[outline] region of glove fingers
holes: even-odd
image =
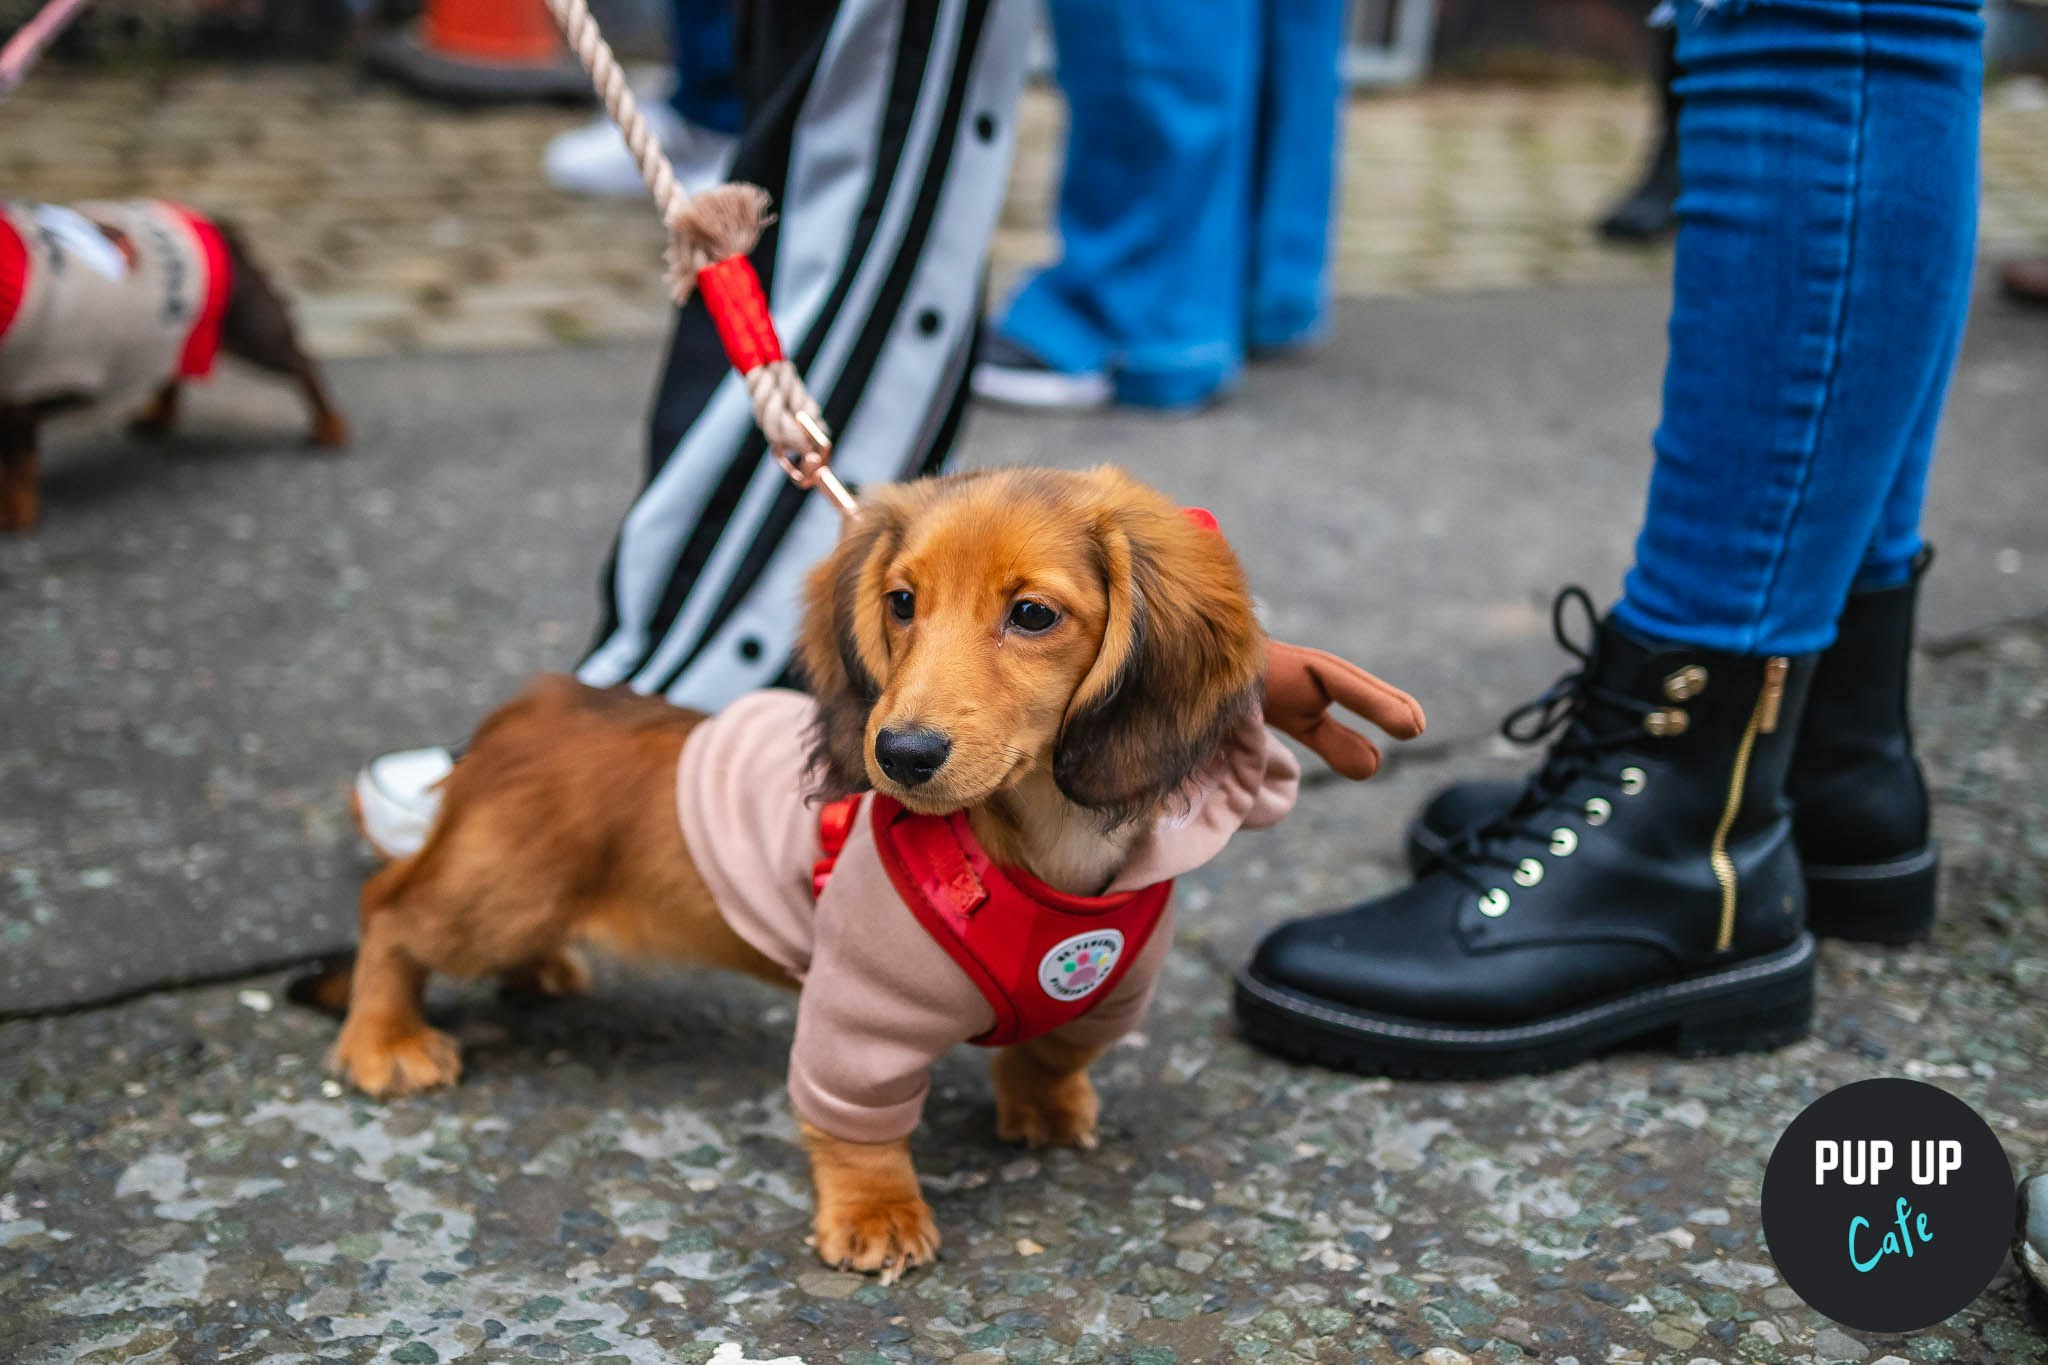
[[[1311,651],[1306,666],[1322,688],[1334,701],[1371,722],[1395,738],[1411,739],[1423,733],[1425,719],[1420,706],[1411,696],[1347,660],[1319,651]]]
[[[1324,715],[1295,738],[1321,757],[1333,771],[1348,779],[1356,781],[1372,777],[1381,768],[1381,751],[1369,738]]]

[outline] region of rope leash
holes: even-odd
[[[781,347],[758,276],[747,257],[768,222],[769,195],[757,186],[728,183],[691,198],[678,181],[662,147],[643,116],[619,62],[602,35],[585,0],[544,0],[626,143],[670,235],[664,276],[672,298],[679,306],[697,291],[710,312],[726,353],[743,379],[758,426],[785,472],[800,488],[820,487],[846,517],[858,510],[851,494],[828,465],[833,440],[822,422],[821,410]]]
[[[23,79],[47,47],[72,21],[89,0],[50,0],[0,48],[0,99],[5,99]]]

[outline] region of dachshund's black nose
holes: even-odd
[[[876,758],[883,771],[891,780],[906,786],[916,786],[928,781],[945,762],[950,752],[950,740],[942,733],[927,728],[900,732],[884,728],[877,733],[875,744]]]

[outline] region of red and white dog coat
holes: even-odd
[[[1021,871],[993,865],[974,839],[965,816],[919,816],[876,793],[821,809],[804,801],[815,703],[800,693],[767,690],[744,697],[691,732],[678,765],[678,816],[689,851],[727,922],[748,942],[802,982],[789,1074],[790,1098],[799,1117],[846,1141],[880,1142],[908,1135],[920,1120],[931,1062],[958,1043],[1006,1044],[1055,1031],[1082,1044],[1103,1045],[1132,1030],[1143,1016],[1172,936],[1171,881],[1209,861],[1239,829],[1268,828],[1293,808],[1299,765],[1254,714],[1247,717],[1166,816],[1140,838],[1124,870],[1101,897],[1069,897]]]
[[[124,401],[143,396],[168,380],[208,375],[219,347],[220,327],[232,284],[229,254],[217,226],[188,210],[161,200],[138,200],[65,207],[0,200],[0,403],[23,405],[45,400]]]

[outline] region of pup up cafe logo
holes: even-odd
[[[1788,1285],[1815,1309],[1844,1325],[1869,1332],[1904,1333],[1931,1326],[1961,1310],[1983,1290],[2002,1263],[2013,1225],[2015,1190],[2012,1166],[1988,1125],[1969,1105],[1938,1087],[1905,1079],[1875,1079],[1848,1085],[1816,1100],[1788,1126],[1768,1161],[1762,1191],[1762,1220],[1769,1249]]]

